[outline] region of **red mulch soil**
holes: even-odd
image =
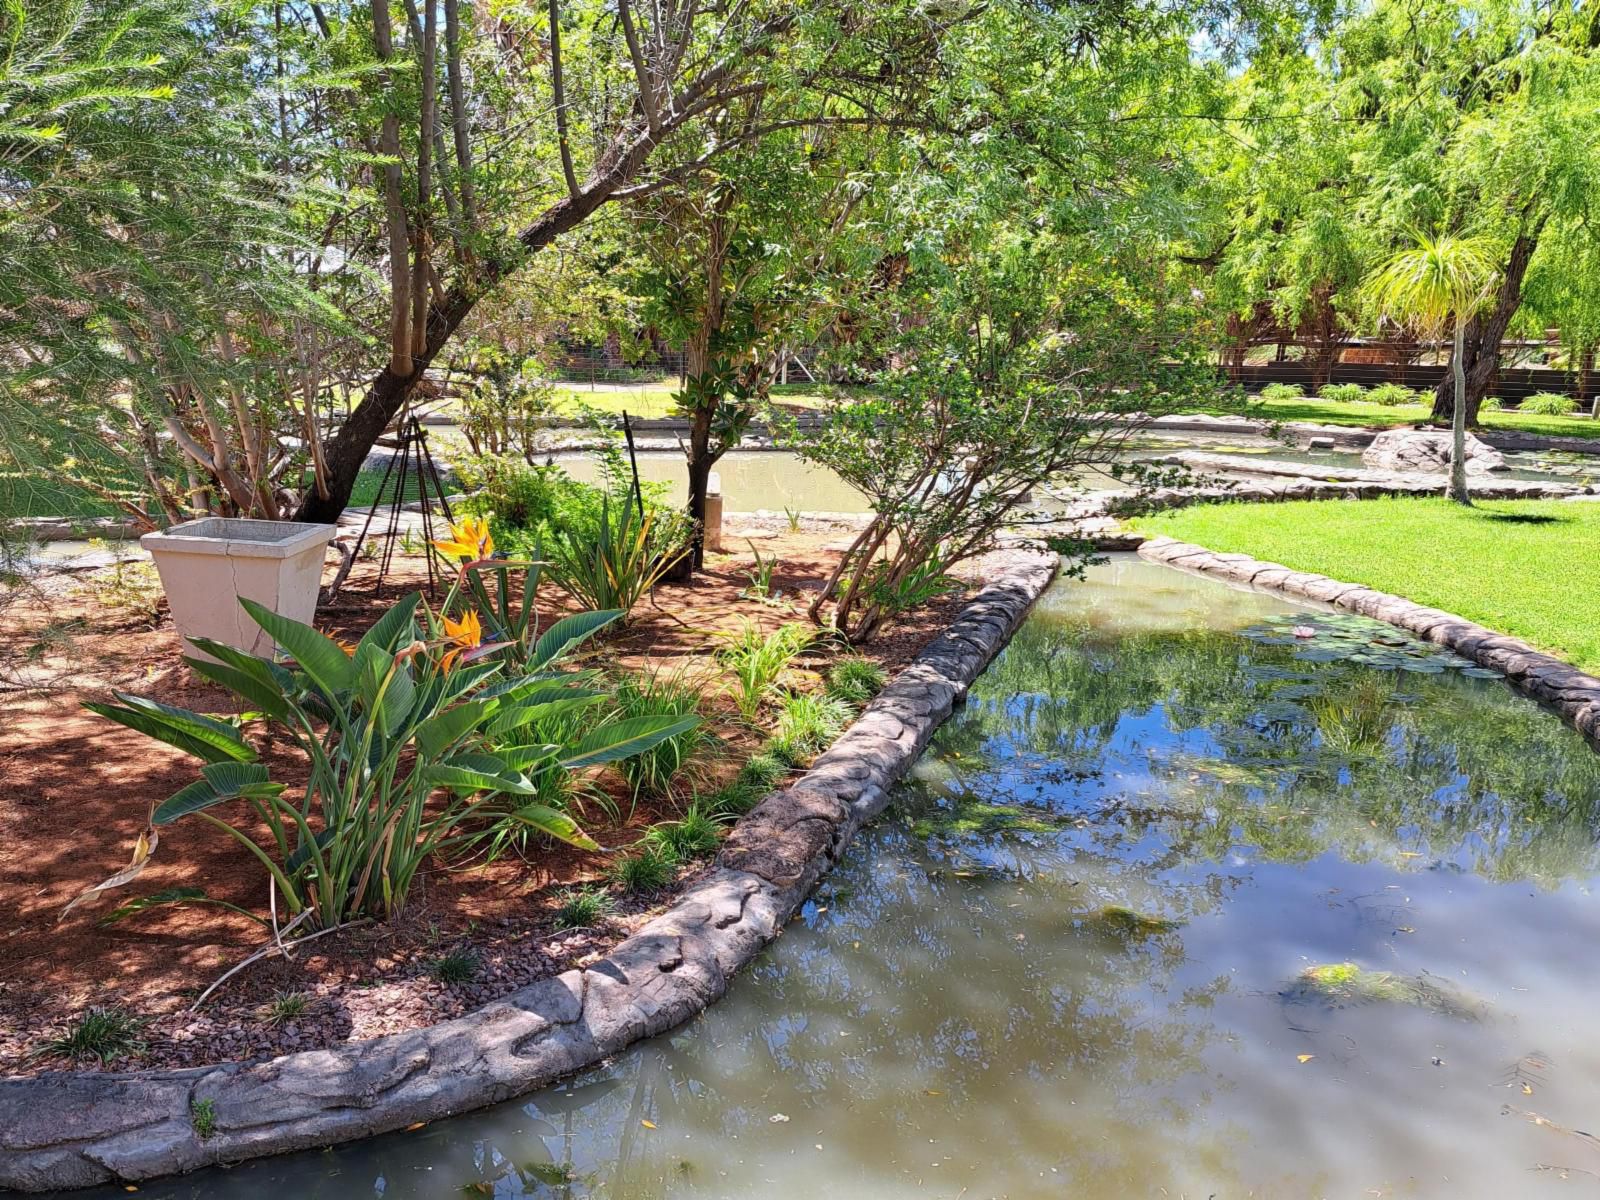
[[[202,905],[158,908],[106,926],[99,920],[121,902],[168,888],[190,886],[255,913],[267,909],[266,875],[250,853],[198,820],[166,826],[152,863],[135,883],[57,919],[74,894],[122,868],[151,807],[194,779],[197,765],[177,751],[83,710],[79,705],[116,687],[205,712],[236,712],[232,696],[190,674],[162,602],[102,570],[93,576],[56,576],[0,608],[0,660],[58,684],[45,692],[0,692],[0,835],[6,867],[0,874],[0,1075],[102,1065],[41,1053],[40,1046],[90,1006],[114,1005],[145,1020],[142,1051],[105,1064],[116,1068],[186,1065],[275,1054],[372,1037],[447,1019],[540,978],[592,961],[669,903],[674,890],[707,870],[705,863],[684,868],[674,888],[648,896],[618,896],[617,913],[593,929],[556,931],[551,920],[560,889],[601,879],[616,850],[598,856],[551,843],[532,856],[461,867],[435,862],[421,875],[402,918],[345,930],[249,967],[226,982],[197,1014],[189,1009],[197,994],[264,944],[262,926],[224,908]],[[714,633],[752,620],[769,629],[803,617],[803,605],[765,604],[741,596],[753,558],[748,554],[715,555],[691,585],[665,585],[595,651],[601,665],[703,672],[708,690],[708,720],[722,743],[679,784],[680,795],[630,806],[619,780],[603,781],[627,819],[615,825],[591,807],[585,828],[604,847],[626,849],[655,821],[675,816],[697,786],[705,792],[732,776],[763,738],[738,722],[713,659]],[[319,610],[318,626],[337,637],[357,637],[402,591],[426,581],[421,558],[399,559],[381,598],[373,597],[374,565],[359,563],[337,601]],[[774,584],[790,597],[822,583],[849,539],[842,533],[774,533],[753,531],[781,561]],[[910,660],[960,601],[953,595],[881,636],[867,651],[891,671]],[[479,970],[468,984],[439,983],[430,969],[440,956],[460,949],[477,955]],[[293,781],[296,763],[252,731],[278,778]],[[305,997],[303,1011],[274,1023],[265,1006],[289,992]],[[545,590],[550,613],[572,607],[554,589]]]

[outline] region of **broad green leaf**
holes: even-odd
[[[286,860],[285,867],[286,872],[291,875],[299,871],[312,860],[312,848],[313,842],[318,849],[325,847],[334,837],[335,829],[324,829],[314,832],[312,841],[304,841],[299,844]]]
[[[580,693],[542,702],[525,701],[500,709],[485,727],[485,732],[492,738],[523,727],[532,722],[591,704],[601,697],[594,693]]]
[[[515,746],[502,746],[497,749],[497,756],[503,760],[509,769],[525,772],[536,764],[553,759],[563,749],[559,745],[546,743],[531,743]]]
[[[183,817],[234,797],[218,792],[209,781],[202,778],[193,782],[175,793],[156,808],[151,821],[157,825],[168,824]]]
[[[286,618],[245,597],[240,597],[240,602],[255,622],[264,630],[291,656],[310,679],[329,696],[350,690],[354,684],[356,672],[353,659],[331,639],[308,625]]]
[[[201,768],[201,774],[220,795],[260,798],[281,793],[286,785],[270,781],[267,765],[259,763],[227,763],[209,764]]]
[[[525,806],[507,815],[507,819],[530,827],[585,850],[598,851],[602,848],[585,834],[571,817],[555,809],[542,805],[535,804]]]
[[[501,775],[450,764],[436,764],[419,769],[419,775],[430,787],[445,788],[463,796],[481,791],[532,794],[535,789],[528,779],[520,775]]]
[[[193,656],[184,656],[183,661],[198,674],[229,689],[252,703],[262,712],[281,721],[289,720],[289,707],[281,692],[271,684],[234,667]]]
[[[562,766],[572,769],[611,762],[641,753],[670,738],[700,725],[700,717],[642,716],[620,721],[603,726],[567,749],[560,761]]]
[[[428,758],[438,758],[469,732],[477,727],[495,707],[489,703],[479,699],[462,703],[435,715],[418,725],[413,736],[417,745]]]
[[[293,672],[267,659],[251,655],[232,646],[202,636],[191,636],[187,640],[195,647],[239,671],[253,677],[287,695],[299,689]]]
[[[375,644],[364,642],[358,646],[354,659],[357,675],[357,692],[368,711],[375,711],[378,728],[386,736],[391,736],[401,727],[410,711],[415,695],[409,664],[405,659],[397,662],[394,656]]]
[[[415,591],[398,600],[363,636],[357,648],[358,655],[364,647],[371,646],[381,649],[392,655],[400,648],[403,642],[409,642],[415,635],[416,629],[413,617],[421,598],[421,593]]]
[[[256,751],[244,741],[234,727],[197,713],[120,692],[113,692],[120,704],[86,703],[84,707],[120,724],[146,734],[208,762],[253,762],[257,757]]]
[[[556,661],[573,647],[623,616],[622,609],[613,609],[577,614],[566,617],[552,625],[536,642],[530,666],[536,670]]]

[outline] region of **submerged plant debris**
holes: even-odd
[[[1314,965],[1303,970],[1282,994],[1289,1002],[1318,1002],[1334,1007],[1373,1003],[1388,1003],[1414,1006],[1442,1015],[1469,1020],[1479,1020],[1487,1014],[1487,1005],[1455,986],[1424,973],[1413,976],[1367,968],[1350,961]]]
[[[1310,663],[1349,661],[1382,670],[1401,670],[1421,674],[1439,674],[1450,668],[1473,678],[1498,678],[1498,672],[1482,667],[1436,644],[1415,637],[1387,623],[1352,613],[1296,613],[1272,615],[1241,631],[1242,636],[1262,644],[1294,646],[1293,658]]]
[[[1059,831],[1060,821],[1051,818],[1049,814],[1022,806],[981,801],[971,796],[963,796],[952,802],[942,802],[918,815],[911,825],[913,834],[920,838],[937,838],[948,841],[970,836],[986,836],[1005,833],[1024,833],[1045,834]]]

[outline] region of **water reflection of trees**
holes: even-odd
[[[1115,837],[1156,824],[1190,852],[1217,856],[1242,843],[1275,860],[1299,861],[1334,849],[1350,859],[1398,859],[1402,853],[1447,859],[1494,880],[1533,878],[1549,881],[1596,870],[1600,830],[1600,756],[1554,716],[1497,681],[1379,671],[1345,662],[1311,663],[1294,660],[1291,650],[1206,631],[1147,631],[1113,639],[1063,622],[1033,621],[974,688],[965,711],[940,734],[938,748],[972,790],[1112,815]],[[1119,777],[1145,776],[1146,795],[1117,790]]]

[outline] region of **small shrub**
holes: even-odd
[[[785,753],[797,752],[808,757],[819,752],[833,741],[850,721],[851,711],[846,703],[836,698],[812,694],[796,694],[785,700],[779,720],[775,742],[785,743]]]
[[[445,984],[460,984],[469,983],[477,977],[481,964],[478,955],[470,949],[461,948],[449,952],[434,960],[429,967],[429,973],[438,981]]]
[[[1503,411],[1505,408],[1505,402],[1499,397],[1492,396],[1484,398],[1480,404],[1480,411]]]
[[[667,850],[678,860],[689,860],[714,852],[720,840],[718,822],[708,813],[696,805],[690,808],[680,820],[659,823],[652,827],[647,836],[650,842]]]
[[[658,842],[646,842],[636,852],[621,859],[613,865],[610,874],[613,881],[629,892],[658,890],[670,884],[675,877],[679,859],[671,848]]]
[[[756,624],[746,621],[740,632],[723,634],[724,646],[718,653],[718,659],[735,677],[735,699],[742,717],[752,722],[794,659],[819,636],[813,627],[797,623],[787,623],[769,635],[763,635]]]
[[[790,766],[785,760],[774,754],[764,752],[751,756],[739,773],[738,782],[749,784],[763,790],[770,790],[790,773]]]
[[[747,541],[754,557],[754,569],[743,572],[750,584],[743,590],[743,594],[751,598],[764,601],[773,598],[772,585],[773,575],[779,563],[777,556],[763,557],[758,547],[752,542]]]
[[[308,1010],[310,997],[304,992],[287,992],[276,997],[261,1009],[259,1014],[262,1022],[270,1027],[276,1027],[299,1018]]]
[[[1367,392],[1365,400],[1386,407],[1394,407],[1414,403],[1417,399],[1417,393],[1412,389],[1401,384],[1389,382],[1374,386]]]
[[[1519,406],[1519,411],[1533,415],[1560,416],[1570,415],[1576,410],[1577,404],[1574,399],[1557,393],[1540,392],[1526,398]]]
[[[726,785],[711,795],[706,802],[707,810],[714,815],[737,817],[751,810],[771,789],[759,785],[751,781],[740,778]],[[783,767],[785,774],[788,767]]]
[[[618,680],[613,693],[616,708],[611,716],[617,720],[657,716],[686,717],[700,715],[701,691],[680,676],[669,677],[657,671],[647,675],[626,675]],[[634,793],[654,796],[665,794],[674,778],[684,770],[694,753],[704,745],[708,737],[705,726],[697,725],[657,743],[641,753],[617,761],[616,766]]]
[[[790,532],[799,532],[802,526],[803,510],[790,509],[787,505],[784,509],[788,527]]]
[[[766,753],[791,769],[803,769],[810,761],[812,754],[805,745],[789,737],[775,736],[766,743]]]
[[[96,1059],[103,1065],[119,1057],[138,1055],[146,1049],[146,1043],[140,1036],[146,1022],[117,1007],[92,1007],[69,1023],[67,1031],[59,1037],[42,1042],[37,1053],[41,1057],[61,1057],[75,1060],[87,1058]]]
[[[567,593],[595,610],[621,610],[625,620],[632,609],[689,549],[687,520],[675,511],[648,506],[642,516],[632,496],[606,493],[601,496],[600,507],[593,520],[550,525],[543,546],[549,577]]]
[[[556,927],[562,929],[582,928],[592,926],[614,911],[615,903],[609,893],[600,888],[587,887],[567,890],[558,894],[559,905],[554,920]]]
[[[1300,384],[1281,382],[1274,382],[1266,385],[1261,389],[1260,395],[1263,400],[1274,402],[1284,402],[1302,398],[1304,394],[1304,389]]]
[[[1323,386],[1318,393],[1319,398],[1339,403],[1360,402],[1366,398],[1366,390],[1361,385],[1353,383],[1331,383]]]
[[[191,1100],[191,1113],[192,1125],[196,1133],[202,1140],[209,1139],[216,1131],[216,1115],[214,1102],[210,1097]]]
[[[882,667],[868,659],[858,656],[847,656],[835,662],[827,672],[825,690],[830,697],[853,704],[863,704],[871,700],[885,685],[886,673]]]

